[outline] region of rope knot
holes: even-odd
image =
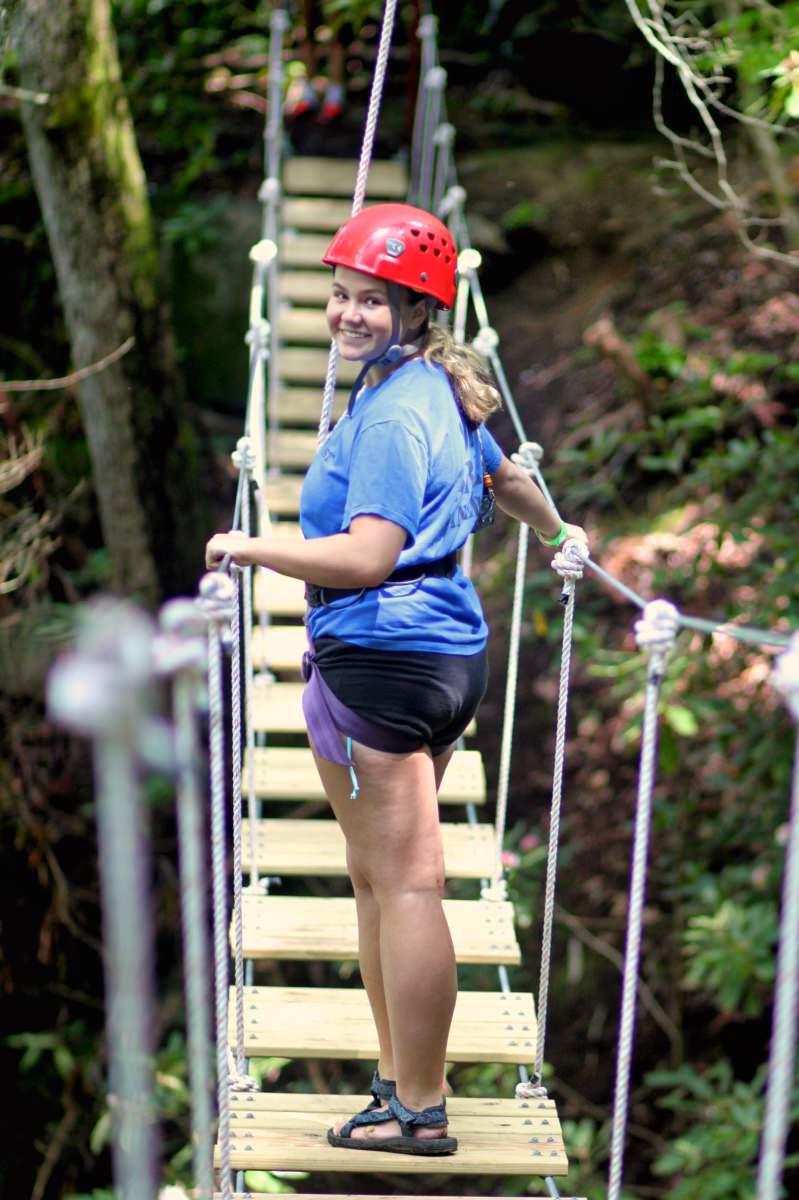
[[[236,584],[228,574],[218,571],[206,573],[200,580],[198,606],[208,621],[221,626],[230,623],[235,612]]]
[[[432,38],[436,36],[437,26],[437,19],[435,15],[431,14],[426,14],[419,19],[418,26],[418,35],[420,39],[428,38]]]
[[[515,1092],[516,1099],[548,1099],[548,1094],[547,1089],[541,1084],[533,1080],[526,1082],[521,1082],[516,1085]]]
[[[272,203],[276,204],[280,200],[281,192],[281,184],[279,179],[274,177],[266,177],[259,186],[258,195],[258,200],[262,203]],[[275,253],[277,252],[277,248],[275,248]]]
[[[444,122],[439,125],[434,134],[433,139],[434,144],[440,147],[446,147],[453,143],[455,136],[455,127],[450,123]]]
[[[245,471],[249,474],[253,471],[255,464],[255,456],[250,437],[244,436],[237,440],[236,448],[231,455],[231,460],[235,468],[239,471]]]
[[[245,343],[262,353],[266,353],[270,347],[271,330],[271,326],[268,320],[261,318],[252,323],[245,336]]]
[[[154,639],[152,652],[154,667],[157,674],[165,678],[187,671],[203,676],[207,666],[207,648],[205,634],[207,630],[207,621],[197,606],[197,601],[179,598],[166,602],[159,614],[160,634]]]
[[[782,696],[794,720],[799,722],[799,633],[795,633],[792,637],[787,649],[777,658],[771,676],[770,682]]]
[[[561,548],[557,550],[550,564],[552,569],[564,580],[572,583],[583,578],[585,561],[588,556],[588,546],[575,538],[568,538]]]
[[[648,603],[643,610],[643,616],[636,622],[634,627],[637,645],[639,649],[664,655],[672,649],[679,626],[679,613],[676,607],[667,600],[657,599]]]
[[[289,20],[288,13],[285,9],[276,7],[272,12],[271,25],[274,32],[283,33],[287,31],[289,27]]]
[[[452,185],[444,195],[439,205],[437,214],[441,219],[445,219],[453,210],[460,207],[465,203],[466,197],[466,189],[459,185]]]
[[[499,336],[496,330],[490,326],[485,326],[478,331],[472,342],[472,348],[483,357],[487,357],[496,349],[499,344]]]
[[[260,266],[266,266],[278,255],[278,248],[275,242],[271,239],[262,239],[253,245],[249,252],[249,257],[251,261]],[[260,197],[260,191],[264,190],[266,184],[277,183],[277,180],[266,180],[259,191],[259,199]]]
[[[447,76],[446,70],[440,66],[433,66],[428,71],[425,78],[425,85],[431,90],[443,90],[446,84]]]
[[[527,441],[520,444],[518,451],[511,455],[512,461],[518,464],[531,475],[537,474],[539,465],[543,459],[544,453],[544,449],[540,443],[532,441]]]

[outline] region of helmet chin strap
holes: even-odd
[[[387,292],[392,319],[392,325],[389,346],[382,354],[365,362],[362,367],[352,387],[348,404],[348,413],[351,413],[357,396],[370,369],[375,366],[392,366],[404,359],[415,355],[419,349],[415,341],[403,345],[399,342],[400,332],[400,318],[402,289],[394,282],[386,281]]]

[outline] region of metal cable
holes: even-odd
[[[377,125],[379,116],[396,13],[397,0],[386,0],[378,49],[354,190],[351,215],[355,215],[363,208]],[[338,354],[336,344],[332,340],[326,375],[318,433],[318,445],[322,445],[328,436],[332,415]]]
[[[518,682],[518,674],[525,577],[529,539],[529,527],[520,521],[518,531],[516,566],[510,632],[503,722],[499,764],[495,835],[494,869],[492,881],[492,888],[500,889],[503,873],[502,857],[507,811],[513,732]]]
[[[781,906],[780,932],[775,983],[773,1022],[762,1136],[757,1175],[757,1200],[777,1200],[781,1193],[780,1182],[789,1127],[796,1056],[796,1015],[799,1008],[799,634],[793,634],[790,650],[779,658],[772,676],[772,684],[783,694],[798,728],[794,752],[793,776]]]
[[[553,775],[553,780],[545,889],[538,999],[538,1014],[536,1051],[534,1071],[537,1082],[542,1084],[544,1065],[553,933],[562,793],[565,758],[566,733],[575,599],[574,580],[565,580],[562,596],[566,598],[563,617],[562,644]]]

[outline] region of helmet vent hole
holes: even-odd
[[[419,231],[418,229],[412,228],[410,231],[413,236],[418,237],[419,237]]]
[[[436,257],[440,257],[441,252],[438,248],[434,248],[434,254]]]
[[[427,234],[428,239],[432,241],[435,237],[434,233],[432,231],[428,231]]]
[[[421,242],[420,247],[420,251],[422,252],[426,252],[428,248],[427,244]]]

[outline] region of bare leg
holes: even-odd
[[[437,806],[436,773],[430,753],[424,749],[407,755],[389,755],[357,745],[355,763],[361,790],[356,801],[349,798],[351,786],[347,769],[317,757],[317,764],[327,794],[344,832],[359,914],[360,952],[365,985],[375,1017],[380,1044],[380,1073],[396,1079],[398,1096],[407,1107],[417,1109],[440,1103],[447,1040],[457,991],[454,951],[442,906],[444,871]],[[377,1136],[394,1136],[398,1131],[393,1122],[380,1126]],[[438,1129],[423,1129],[416,1136],[437,1136]],[[444,754],[436,765],[443,775]],[[353,1135],[369,1135],[358,1129]]]

